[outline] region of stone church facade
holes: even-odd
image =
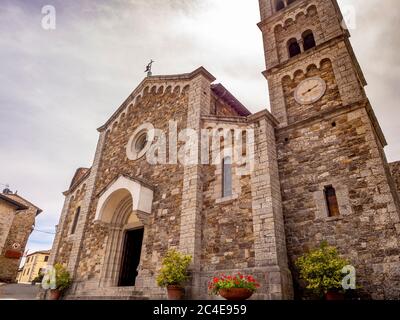
[[[165,290],[158,288],[155,280],[163,256],[169,248],[175,248],[192,256],[191,277],[186,289],[188,298],[208,298],[207,284],[211,277],[223,273],[243,272],[254,275],[261,284],[255,299],[292,299],[301,295],[298,277],[294,264],[296,258],[326,240],[356,267],[358,284],[365,297],[376,299],[396,299],[400,298],[399,202],[400,168],[398,163],[388,165],[384,152],[385,138],[364,91],[366,82],[352,49],[336,0],[259,0],[266,61],[266,69],[263,73],[268,81],[271,109],[252,114],[202,66],[189,74],[146,77],[106,123],[98,129],[99,139],[92,167],[78,169],[67,192],[49,263],[64,263],[73,276],[74,282],[66,298],[116,298],[125,299],[166,298]],[[231,146],[230,141],[240,140],[243,154],[253,151],[247,163],[231,162],[232,153],[223,151],[217,161],[180,163],[171,147],[173,139],[181,146],[183,141],[171,134],[189,128],[193,137],[208,139],[217,132],[218,144],[209,146],[212,151]],[[155,165],[146,156],[154,144],[166,137],[168,141],[167,147],[158,149],[158,158],[168,160]],[[154,138],[146,125],[168,134]],[[202,146],[196,145],[195,159],[199,161]],[[237,139],[235,132],[241,132]]]

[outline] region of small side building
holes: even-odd
[[[25,251],[26,244],[35,224],[35,219],[42,211],[42,210],[19,195],[10,191],[9,188],[0,193],[0,282],[15,282],[17,277],[18,271],[22,257]]]
[[[27,255],[26,260],[23,267],[18,276],[17,281],[19,283],[30,283],[38,276],[45,271],[47,266],[50,253],[50,249],[46,251],[38,251],[31,254]]]

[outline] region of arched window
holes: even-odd
[[[232,162],[231,157],[225,157],[222,162],[222,197],[228,197],[232,195]]]
[[[306,51],[316,46],[316,44],[313,33],[311,30],[308,30],[304,32],[302,36],[303,40],[304,51]]]
[[[247,154],[247,132],[248,131],[244,130],[242,132],[242,156],[248,155]]]
[[[301,50],[299,45],[296,39],[294,38],[293,38],[288,41],[288,45],[289,57],[293,57],[301,53]]]
[[[79,219],[80,211],[80,207],[78,207],[78,209],[76,211],[73,222],[71,230],[71,234],[75,234],[76,229],[78,220]]]
[[[281,1],[277,1],[276,6],[276,11],[279,11],[285,8],[285,6],[284,2],[280,0]]]
[[[338,202],[337,200],[335,188],[331,185],[325,187],[324,192],[327,205],[328,212],[328,216],[331,217],[341,216],[340,215]]]

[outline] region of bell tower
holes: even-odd
[[[264,74],[268,81],[271,100],[271,110],[273,114],[280,122],[282,127],[314,115],[319,111],[336,107],[340,105],[347,105],[366,99],[364,88],[366,82],[349,41],[349,34],[336,0],[260,0],[261,20],[259,24],[263,36],[266,66]]]
[[[357,270],[357,284],[363,287],[363,294],[373,298],[400,298],[400,274],[400,263],[394,262],[400,249],[399,197],[392,179],[383,149],[387,143],[364,90],[366,82],[349,40],[350,35],[336,0],[259,0],[261,21],[258,25],[263,36],[266,69],[263,73],[268,82],[271,112],[280,123],[275,131],[277,143],[278,161],[287,248],[296,294],[301,293],[294,261],[309,249],[317,247],[324,240],[337,247],[339,252],[348,258]]]

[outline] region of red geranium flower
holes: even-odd
[[[210,283],[209,286],[210,293],[218,295],[221,289],[236,288],[244,288],[252,291],[253,292],[257,290],[260,286],[259,284],[252,275],[244,275],[239,272],[234,275],[227,275],[223,274],[219,277],[214,277]]]

